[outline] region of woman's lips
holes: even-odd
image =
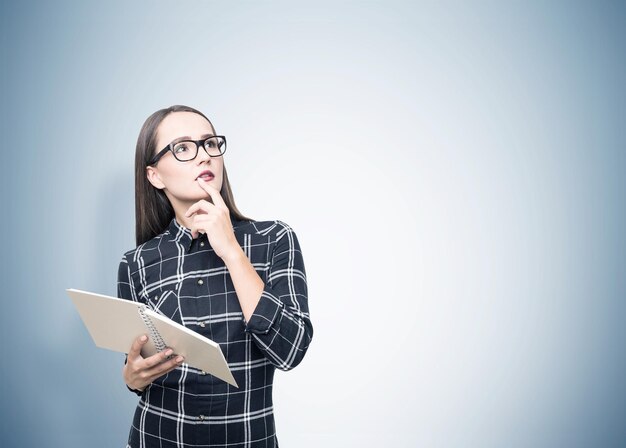
[[[214,177],[213,173],[211,171],[207,170],[206,170],[202,172],[201,172],[197,179],[202,179],[206,181],[209,181],[213,179]]]

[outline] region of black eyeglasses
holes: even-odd
[[[226,140],[225,136],[212,136],[198,140],[186,140],[176,139],[160,151],[149,161],[148,166],[156,164],[169,150],[178,161],[185,162],[190,161],[196,158],[198,154],[199,147],[202,146],[209,156],[216,157],[223,155],[226,150]]]

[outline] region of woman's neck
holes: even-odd
[[[189,208],[193,205],[193,202],[185,203],[187,202],[182,202],[170,197],[170,203],[173,208],[176,220],[180,225],[189,229],[191,229],[192,217],[185,217],[185,214]]]
[[[189,229],[191,228],[192,218],[192,217],[186,218],[188,217],[184,217],[184,211],[179,214],[179,212],[175,210],[175,216],[176,220],[180,225]]]
[[[184,202],[168,196],[171,204],[174,210],[175,216],[178,223],[186,228],[190,229],[193,220],[193,216],[189,217],[185,217],[186,213],[192,205],[196,203],[197,201]],[[208,202],[213,202],[211,198],[207,198]]]

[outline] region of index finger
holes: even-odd
[[[146,343],[148,339],[146,335],[144,334],[135,339],[128,354],[128,357],[136,358],[136,357],[140,356],[142,346]]]
[[[162,363],[168,360],[170,356],[174,354],[172,348],[168,348],[164,350],[146,358],[144,358],[144,364],[145,368],[150,368]]]
[[[198,178],[197,181],[201,187],[208,193],[216,206],[221,206],[219,207],[228,209],[218,190],[214,187],[210,185],[201,178]]]

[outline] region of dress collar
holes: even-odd
[[[191,247],[193,241],[190,229],[185,227],[178,223],[175,217],[169,222],[168,229],[171,236],[170,241],[175,242],[180,244],[184,247],[185,251],[189,251]]]
[[[182,225],[173,217],[168,226],[168,229],[171,236],[170,241],[175,242],[181,244],[184,248],[187,253],[190,250],[193,240],[190,229]],[[240,225],[243,221],[236,218],[231,214],[230,219],[234,229]],[[206,238],[206,235],[202,236],[203,235],[199,236]]]

